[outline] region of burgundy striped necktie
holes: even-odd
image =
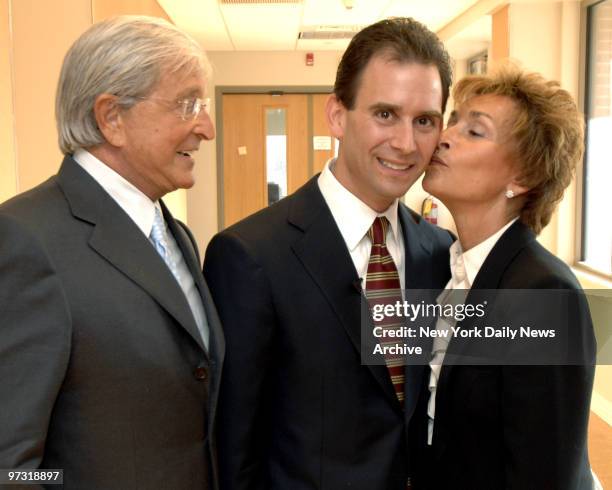
[[[390,225],[386,217],[377,217],[367,233],[372,243],[371,253],[368,265],[366,280],[366,296],[371,309],[376,305],[394,304],[398,301],[402,302],[401,287],[398,271],[386,245],[386,234]],[[404,361],[403,356],[399,354],[394,355],[385,353],[385,361],[398,399],[403,408],[404,400]],[[394,329],[401,326],[395,317],[384,317],[379,321],[373,320],[375,327],[381,327],[385,330]],[[380,339],[380,344],[383,348],[387,345],[397,345],[397,339],[384,337]]]

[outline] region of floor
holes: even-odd
[[[589,456],[592,468],[596,474],[605,490],[612,490],[612,427],[599,417],[595,413],[591,412],[589,426]]]

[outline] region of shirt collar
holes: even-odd
[[[336,159],[330,159],[326,164],[318,179],[318,185],[350,252],[354,251],[369,229],[377,216],[385,216],[389,221],[394,238],[399,244],[398,198],[384,212],[379,213],[372,209],[342,185],[332,172]]]
[[[127,180],[85,149],[79,149],[73,154],[73,159],[101,185],[105,191],[109,194],[134,222],[143,233],[148,237],[151,231],[155,212],[155,206],[160,207],[159,201],[153,202],[142,192]]]
[[[464,253],[459,241],[457,240],[450,246],[450,261],[451,271],[454,273],[458,260],[462,259],[466,274],[466,277],[470,287],[472,286],[477,275],[487,257],[499,239],[503,234],[518,218],[514,218],[491,236]]]

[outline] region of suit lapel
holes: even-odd
[[[422,224],[419,216],[415,216],[401,203],[398,209],[403,235],[405,255],[405,275],[406,301],[417,304],[422,300],[428,303],[432,301],[431,289],[439,288],[439,284],[434,285],[431,278],[435,276],[432,272],[433,263],[431,257],[432,245],[428,230]],[[422,381],[432,347],[432,339],[421,339],[419,343],[424,355],[418,358],[411,356],[407,361],[405,372],[405,395],[404,410],[406,420],[410,420],[416,407],[422,387]],[[420,322],[418,326],[426,326]],[[434,320],[431,326],[435,326]]]
[[[64,193],[74,216],[93,225],[93,229],[88,243],[96,252],[143,289],[161,305],[192,337],[203,348],[202,341],[188,303],[180,287],[170,271],[148,240],[129,217],[95,180],[70,157],[66,155],[58,174],[58,182]]]
[[[225,352],[225,343],[220,320],[209,289],[202,273],[198,254],[193,238],[185,228],[172,217],[164,203],[160,200],[164,217],[180,249],[189,270],[200,293],[209,329],[209,366],[213,374],[210,378],[209,389],[209,433],[212,433],[215,418],[220,376]]]
[[[292,249],[310,276],[318,286],[341,323],[354,347],[361,354],[362,350],[361,339],[362,294],[357,273],[342,236],[318,187],[316,176],[294,195],[289,214],[289,222],[303,231],[303,236],[293,244]],[[383,360],[383,365],[366,365],[390,401],[400,407],[386,367]]]
[[[483,301],[479,294],[479,290],[498,290],[505,271],[517,254],[530,242],[535,239],[534,233],[517,219],[506,231],[496,243],[481,267],[467,296],[465,303],[475,305]],[[446,407],[445,398],[449,381],[454,368],[454,364],[444,364],[441,370],[437,391],[436,413],[441,415]],[[454,339],[450,342],[447,354],[454,356],[461,355],[465,347],[469,347],[469,339],[463,341]],[[461,329],[470,329],[477,318],[473,317],[457,323],[456,328]],[[487,301],[491,301],[490,295],[487,295]],[[488,307],[494,307],[490,303]]]

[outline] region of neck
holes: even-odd
[[[467,209],[457,205],[449,208],[454,219],[457,230],[458,238],[464,252],[481,243],[499,230],[518,215],[511,212],[505,207],[492,207],[488,204],[477,208],[472,205]]]
[[[86,148],[89,152],[110,168],[120,175],[142,192],[154,203],[164,195],[153,191],[147,180],[141,175],[134,171],[129,165],[125,165],[121,157],[115,148],[105,143],[92,147]]]

